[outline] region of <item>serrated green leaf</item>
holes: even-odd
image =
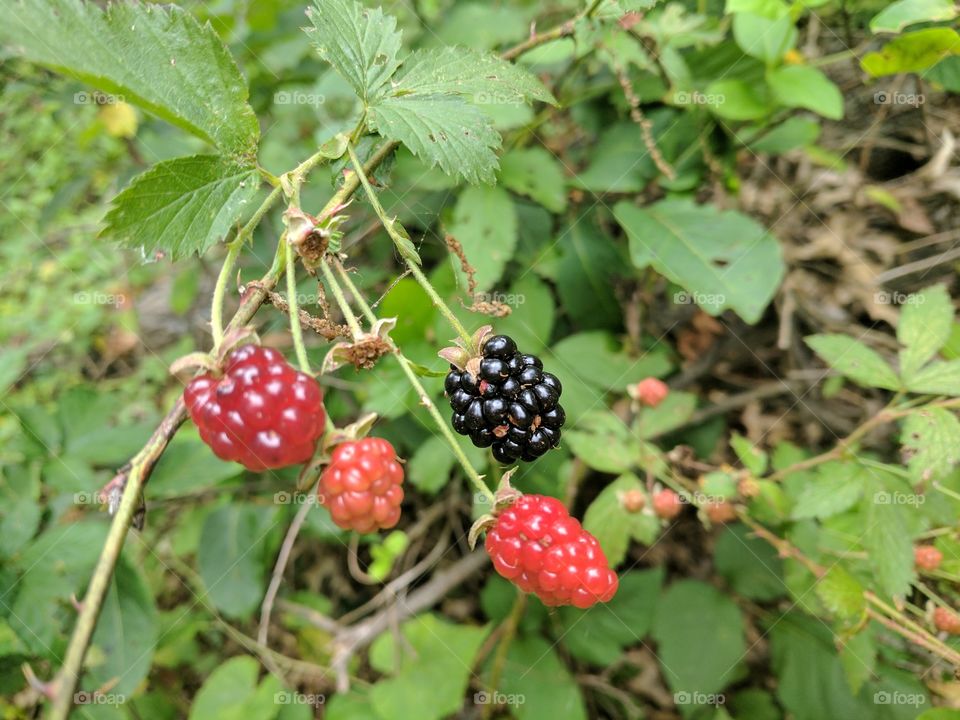
[[[906,27],[912,24],[924,22],[936,22],[950,20],[956,17],[956,8],[952,0],[899,0],[892,3],[871,19],[869,26],[873,33],[889,32],[894,33],[900,32]]]
[[[651,267],[689,292],[689,298],[711,315],[718,315],[727,308],[732,309],[749,323],[757,322],[778,287],[785,270],[779,242],[764,228],[747,216],[735,211],[718,211],[715,207],[697,205],[689,199],[667,199],[641,209],[627,202],[619,202],[614,209],[614,215],[629,237],[630,251],[634,265],[639,268]]]
[[[644,492],[644,485],[636,475],[629,473],[618,478],[604,488],[588,507],[583,519],[583,527],[597,538],[611,566],[615,566],[624,560],[631,539],[646,545],[652,544],[660,531],[660,524],[656,517],[651,514],[642,512],[629,512],[623,507],[620,498],[623,493],[633,490]]]
[[[507,188],[519,194],[527,196],[539,203],[554,213],[561,213],[567,206],[566,181],[560,162],[544,148],[515,149],[504,155],[500,161],[500,181]]]
[[[903,34],[885,45],[880,51],[867,53],[861,60],[860,64],[863,70],[875,77],[908,72],[921,72],[930,68],[949,56],[960,53],[960,36],[953,28],[937,27]]]
[[[488,628],[453,624],[427,613],[404,623],[400,631],[412,652],[398,652],[399,648],[392,633],[381,634],[370,648],[370,664],[379,671],[394,676],[376,683],[370,692],[371,705],[381,720],[407,720],[411,708],[417,708],[417,717],[427,720],[439,720],[450,716],[460,709],[471,672],[472,661],[488,632]],[[430,703],[423,703],[425,687],[430,689]]]
[[[834,369],[863,387],[875,387],[893,390],[899,389],[900,385],[895,373],[889,365],[878,353],[852,337],[839,334],[823,334],[805,337],[805,342]]]
[[[260,182],[256,167],[239,165],[219,156],[199,155],[164,161],[136,177],[127,188],[115,198],[105,218],[106,225],[101,234],[130,247],[143,248],[148,255],[159,250],[168,251],[175,260],[197,251],[201,254],[226,236],[235,222],[241,217],[247,204],[256,196]]]
[[[26,58],[78,79],[108,93],[114,93],[231,154],[253,157],[259,135],[259,124],[248,102],[247,84],[220,38],[209,24],[201,25],[191,14],[174,5],[122,3],[102,8],[95,3],[75,0],[24,0],[6,5],[0,29],[0,40]]]
[[[877,586],[886,597],[902,596],[906,594],[915,575],[913,548],[908,528],[909,524],[905,515],[910,512],[910,506],[896,501],[900,497],[898,493],[891,493],[879,479],[871,479],[864,501],[865,532],[863,541]]]
[[[960,459],[960,422],[954,414],[942,408],[930,407],[917,410],[909,415],[904,422],[901,441],[908,458],[907,464],[916,483],[943,479],[953,468]]]
[[[844,512],[854,505],[863,493],[866,471],[863,467],[855,463],[830,462],[818,468],[816,477],[804,485],[791,514],[794,520],[813,518],[823,519]]]
[[[743,618],[737,605],[728,597],[710,585],[694,580],[681,580],[673,584],[662,597],[658,605],[653,627],[653,636],[658,642],[657,656],[668,684],[675,692],[683,692],[708,694],[720,691],[737,675],[738,667],[744,660],[745,649]]]
[[[774,69],[768,73],[767,79],[777,100],[786,107],[798,107],[810,110],[830,119],[838,120],[843,117],[843,97],[838,87],[821,71],[814,67],[801,65],[787,65]]]
[[[960,359],[942,362],[934,362],[917,372],[907,383],[907,389],[913,392],[927,394],[941,394],[955,396],[960,396]]]
[[[493,186],[467,187],[460,195],[455,206],[449,231],[461,244],[467,259],[476,271],[475,278],[478,290],[489,290],[500,278],[516,247],[518,235],[516,212],[513,201],[509,194],[501,188]]]
[[[692,417],[697,405],[697,394],[680,391],[671,391],[663,401],[655,407],[647,407],[638,415],[635,426],[638,437],[645,439],[650,439],[661,436],[683,425]]]
[[[816,592],[828,610],[842,620],[855,621],[859,619],[865,611],[866,605],[863,588],[857,580],[840,565],[834,565],[817,581]]]
[[[673,365],[665,345],[659,342],[652,348],[633,354],[626,351],[612,334],[604,331],[591,331],[570,335],[555,345],[553,349],[558,359],[556,371],[562,381],[566,375],[572,381],[576,379],[591,387],[623,393],[629,384],[638,382],[646,377],[663,377],[672,370]]]
[[[314,26],[304,30],[316,46],[320,56],[334,68],[350,85],[359,97],[368,102],[380,96],[391,77],[400,65],[398,54],[401,48],[401,33],[396,30],[396,17],[384,14],[382,8],[368,8],[353,0],[315,0],[313,8],[308,9],[308,16]]]
[[[446,46],[415,51],[405,59],[392,84],[391,95],[400,96],[412,93],[422,95],[460,95],[472,100],[476,104],[514,103],[518,100],[538,100],[557,105],[556,100],[547,88],[527,70],[504,60],[495,54],[468,48]]]
[[[954,314],[953,305],[944,285],[935,285],[911,296],[903,306],[897,328],[897,337],[903,348],[900,353],[900,370],[902,377],[908,380],[947,343],[950,337]]]
[[[463,177],[471,183],[494,183],[497,157],[494,151],[500,147],[501,136],[493,129],[488,118],[473,105],[458,97],[439,95],[410,95],[401,97],[389,97],[370,108],[368,118],[371,128],[387,139],[400,141],[430,167],[438,166],[449,175]]]

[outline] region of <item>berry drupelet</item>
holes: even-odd
[[[559,444],[566,413],[559,403],[562,387],[557,376],[543,370],[543,364],[537,356],[518,352],[516,344],[509,336],[497,335],[489,338],[483,345],[480,358],[471,359],[463,370],[453,365],[445,380],[445,391],[453,410],[452,423],[454,430],[460,434],[469,436],[477,447],[491,447],[495,459],[504,464],[518,460],[533,461]]]
[[[314,379],[290,366],[278,351],[254,345],[246,345],[235,350],[227,357],[224,374],[220,377],[209,374],[199,375],[189,383],[184,393],[185,405],[203,440],[219,458],[240,463],[250,470],[259,471],[304,463],[312,457],[317,441],[323,434],[326,420],[321,388]]]

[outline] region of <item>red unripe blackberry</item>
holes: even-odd
[[[663,489],[654,494],[652,505],[655,514],[664,519],[672,519],[679,515],[683,508],[683,503],[679,495],[671,489]]]
[[[933,546],[925,545],[919,545],[914,548],[915,565],[921,570],[932,571],[937,570],[942,562],[943,556],[942,552]]]
[[[662,381],[653,377],[648,377],[628,388],[629,394],[642,405],[649,407],[655,407],[661,403],[669,394],[669,387]]]
[[[960,635],[960,616],[950,609],[939,606],[934,609],[933,618],[934,624],[937,630],[953,635]]]
[[[367,533],[396,526],[401,514],[401,505],[404,495],[402,485],[404,474],[393,447],[388,441],[381,438],[370,437],[359,440],[345,442],[335,447],[331,462],[321,475],[319,489],[321,503],[329,509],[333,521],[341,528]]]
[[[317,441],[324,432],[326,418],[321,389],[314,379],[290,366],[278,351],[254,345],[245,345],[233,351],[227,358],[223,376],[204,374],[192,379],[184,393],[184,402],[191,418],[198,428],[201,438],[220,459],[238,462],[250,470],[259,471],[304,463],[312,457]]]
[[[544,604],[549,606],[572,605],[586,609],[597,602],[608,602],[619,587],[617,574],[611,569],[597,539],[582,528],[579,522],[570,516],[562,503],[551,497],[532,494],[520,496],[515,503],[500,512],[487,533],[485,546],[498,573],[518,586],[522,591],[536,594]]]

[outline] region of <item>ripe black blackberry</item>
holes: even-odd
[[[453,410],[452,425],[459,434],[468,435],[477,447],[491,447],[496,461],[510,463],[517,460],[532,461],[559,444],[566,415],[559,403],[562,387],[558,377],[544,370],[541,360],[536,356],[519,352],[513,339],[505,335],[495,335],[483,342],[480,358],[472,358],[463,369],[453,365],[445,380],[445,390]]]

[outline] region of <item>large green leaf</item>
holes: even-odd
[[[461,243],[467,259],[475,269],[478,290],[490,290],[501,276],[507,263],[513,255],[517,241],[517,219],[513,201],[508,193],[499,187],[478,186],[466,188],[457,200],[449,232]]]
[[[314,27],[306,29],[307,34],[315,44],[320,54],[351,86],[358,96],[369,101],[379,96],[400,64],[398,54],[401,48],[401,33],[396,30],[396,18],[384,14],[382,8],[366,8],[360,3],[353,0],[315,0],[314,7],[306,11]]]
[[[741,524],[735,524],[726,527],[717,539],[714,561],[718,573],[725,578],[735,592],[752,599],[767,601],[785,595],[787,591],[783,578],[783,563],[776,550],[768,543],[753,535],[747,527]]]
[[[416,51],[406,58],[392,85],[392,94],[398,96],[413,93],[422,95],[439,94],[465,95],[477,104],[511,104],[519,100],[538,100],[556,104],[556,100],[547,88],[533,75],[525,69],[506,61],[494,54],[462,47],[440,47]]]
[[[206,679],[196,695],[190,709],[189,720],[205,720],[210,717],[219,720],[273,720],[283,707],[278,701],[291,697],[283,691],[279,681],[274,675],[266,675],[262,683],[257,684],[260,666],[255,658],[247,656],[239,656],[228,660],[215,669]]]
[[[157,250],[168,252],[175,259],[197,252],[202,254],[210,247],[224,238],[243,213],[246,205],[256,196],[260,182],[258,172],[254,166],[240,165],[221,157],[210,155],[196,155],[161,162],[135,178],[129,186],[113,200],[113,205],[105,219],[106,225],[102,234],[131,247],[142,248],[150,255]]]
[[[843,97],[838,87],[821,71],[813,67],[801,65],[789,65],[780,67],[769,72],[767,79],[778,101],[786,107],[799,107],[808,109],[830,119],[838,120],[843,117]]]
[[[652,633],[658,644],[658,658],[668,685],[676,692],[699,696],[717,693],[736,677],[746,650],[743,621],[739,608],[734,601],[711,586],[697,580],[682,580],[673,584],[662,597],[658,605]]]
[[[624,473],[640,466],[643,458],[641,443],[635,438],[631,436],[628,428],[619,417],[605,410],[596,410],[588,413],[577,422],[576,429],[564,431],[564,440],[568,443],[573,454],[593,469],[610,473]]]
[[[770,65],[777,63],[796,43],[797,32],[792,15],[785,14],[775,18],[771,18],[744,12],[734,14],[733,25],[733,32],[736,42],[746,54],[764,61]]]
[[[869,470],[854,462],[829,462],[819,468],[815,477],[802,486],[791,516],[795,520],[814,518],[822,519],[841,513],[853,506],[863,493],[865,478]]]
[[[400,652],[394,635],[390,633],[380,635],[370,649],[370,662],[375,669],[393,676],[375,684],[370,694],[372,708],[382,720],[406,720],[410,715],[411,708],[417,708],[416,716],[425,720],[440,720],[456,713],[461,707],[475,656],[487,634],[489,628],[450,623],[431,614],[425,614],[408,621],[400,630],[410,652]],[[424,691],[429,688],[429,703],[424,703]]]
[[[711,315],[718,315],[729,307],[750,323],[757,322],[777,289],[784,272],[784,265],[778,241],[767,230],[747,216],[735,211],[720,211],[710,206],[701,206],[688,199],[666,199],[642,209],[624,201],[614,207],[615,217],[628,234],[632,260],[637,268],[653,267],[660,273],[687,290],[690,298]]]
[[[500,162],[500,180],[503,185],[515,192],[529,197],[554,213],[561,213],[567,206],[566,183],[561,163],[543,147],[514,150],[504,155]]]
[[[536,636],[523,636],[511,643],[501,677],[499,692],[510,706],[511,713],[519,720],[542,720],[547,719],[586,720],[587,715],[578,685],[558,655],[554,644]],[[479,693],[474,697],[474,701],[489,701],[489,696]]]
[[[907,381],[946,344],[950,337],[954,314],[952,303],[944,285],[935,285],[909,297],[903,307],[897,328],[897,337],[903,348],[900,353],[900,372]]]
[[[111,691],[121,695],[130,695],[147,675],[150,669],[158,631],[157,615],[152,593],[138,569],[122,558],[117,566],[109,589],[105,597],[92,643],[95,650],[88,657],[100,658],[103,662],[93,661],[91,671],[91,685],[102,686],[111,683]]]
[[[875,33],[886,32],[896,33],[913,24],[924,22],[936,22],[950,20],[957,16],[955,4],[952,0],[899,0],[890,4],[870,20],[870,30]]]
[[[442,95],[407,95],[387,98],[370,108],[368,118],[371,129],[389,139],[400,141],[430,167],[438,166],[449,175],[459,175],[473,183],[480,182],[493,183],[497,166],[497,158],[494,151],[500,147],[501,136],[493,129],[488,118],[475,106],[456,96]]]
[[[177,6],[119,2],[102,9],[98,4],[79,0],[20,0],[4,4],[4,18],[0,26],[0,40],[28,59],[77,78],[104,91],[114,93],[231,154],[253,157],[259,135],[259,124],[248,102],[247,84],[227,50],[210,25],[201,25],[192,15]]]
[[[931,480],[942,480],[960,460],[960,420],[951,412],[942,408],[930,407],[919,409],[909,415],[904,422],[901,438],[901,442],[908,459],[907,463],[915,482],[927,482]]]
[[[265,589],[265,542],[271,528],[275,508],[271,508],[233,503],[219,508],[206,517],[202,531],[197,558],[200,575],[215,606],[230,617],[243,617],[254,611],[259,605]]]
[[[863,387],[877,387],[892,390],[898,389],[900,385],[895,373],[889,365],[878,353],[852,337],[840,334],[823,334],[805,337],[806,343],[834,369]]]
[[[880,51],[867,53],[861,60],[861,67],[867,72],[875,77],[908,72],[921,72],[935,65],[944,59],[952,55],[960,54],[960,36],[953,28],[936,27],[906,33],[887,43]]]

